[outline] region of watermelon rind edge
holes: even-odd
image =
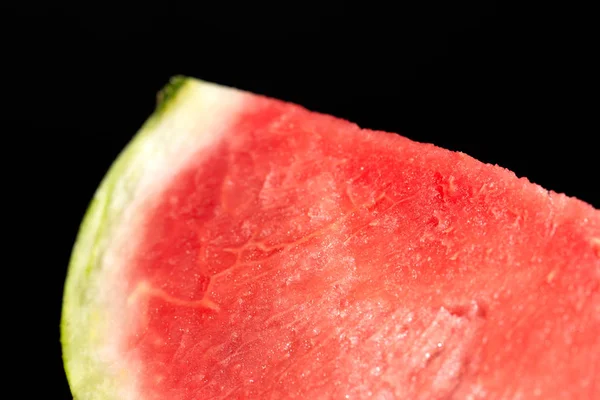
[[[106,209],[116,182],[122,177],[122,171],[131,163],[131,159],[146,136],[153,132],[155,125],[170,112],[184,96],[192,84],[204,83],[194,78],[178,75],[171,78],[169,82],[157,95],[157,104],[154,112],[146,121],[121,152],[108,170],[97,189],[86,211],[79,228],[68,265],[67,274],[65,281],[60,326],[60,338],[62,349],[63,365],[75,400],[108,399],[105,394],[99,392],[86,394],[80,394],[81,388],[78,379],[85,379],[86,371],[77,371],[71,365],[69,355],[73,353],[72,345],[77,347],[77,343],[72,343],[71,339],[75,337],[73,330],[82,325],[75,322],[79,319],[77,315],[81,300],[79,291],[80,287],[76,285],[82,274],[87,277],[94,264],[97,243],[102,234],[104,220],[106,216]]]

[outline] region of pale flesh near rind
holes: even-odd
[[[135,212],[152,193],[160,189],[187,160],[200,149],[211,146],[227,127],[227,120],[236,114],[247,96],[244,92],[210,83],[183,77],[174,77],[158,96],[159,103],[156,110],[115,161],[100,184],[82,222],[72,253],[65,285],[61,323],[61,338],[64,364],[70,386],[76,400],[121,400],[135,398],[135,376],[125,364],[112,339],[126,321],[119,320],[120,311],[110,307],[114,298],[121,296],[119,282],[120,269],[127,262],[121,256],[133,247],[122,246],[134,246],[135,228],[139,215]]]

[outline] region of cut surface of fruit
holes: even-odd
[[[76,400],[294,399],[501,399],[592,399],[600,396],[600,212],[582,201],[546,190],[498,166],[486,165],[464,154],[413,141],[394,134],[362,129],[347,121],[306,110],[300,106],[190,78],[178,77],[163,91],[163,102],[114,164],[98,190],[81,227],[67,276],[62,321],[63,358],[71,387]]]

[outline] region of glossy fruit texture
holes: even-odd
[[[170,104],[142,134],[146,138],[124,152],[123,170],[113,173],[114,187],[105,199],[104,217],[81,231],[94,231],[95,258],[86,262],[88,272],[69,272],[63,331],[67,368],[72,385],[81,399],[316,398],[432,399],[453,398],[592,398],[600,396],[600,212],[578,200],[547,191],[499,167],[484,164],[468,156],[412,141],[394,134],[364,130],[346,121],[308,111],[295,105],[193,80],[181,80]],[[96,325],[83,325],[89,316],[98,314]],[[111,229],[103,229],[108,214]]]

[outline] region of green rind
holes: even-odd
[[[86,212],[78,232],[69,263],[65,286],[60,327],[63,361],[66,374],[76,400],[110,399],[106,393],[96,392],[79,398],[78,378],[83,376],[86,371],[76,370],[71,364],[73,352],[79,350],[78,357],[84,357],[77,345],[70,340],[77,336],[74,330],[83,325],[75,323],[82,319],[79,310],[89,302],[84,296],[82,283],[89,279],[91,271],[97,260],[98,254],[98,243],[106,227],[107,210],[112,196],[115,185],[124,174],[125,170],[131,165],[132,158],[147,136],[152,133],[156,124],[173,110],[182,98],[193,81],[197,83],[200,81],[184,76],[175,76],[170,81],[161,91],[158,96],[158,103],[154,112],[130,141],[111,166],[100,184]],[[89,319],[93,325],[89,327],[89,331],[92,335],[99,321],[94,322],[93,316]],[[111,382],[104,382],[101,387],[111,387]]]
[[[168,84],[160,90],[157,96],[157,104],[155,112],[155,115],[160,115],[164,113],[169,107],[169,105],[173,104],[173,101],[182,88],[185,86],[186,82],[189,82],[190,78],[180,75],[178,75],[171,78]]]

